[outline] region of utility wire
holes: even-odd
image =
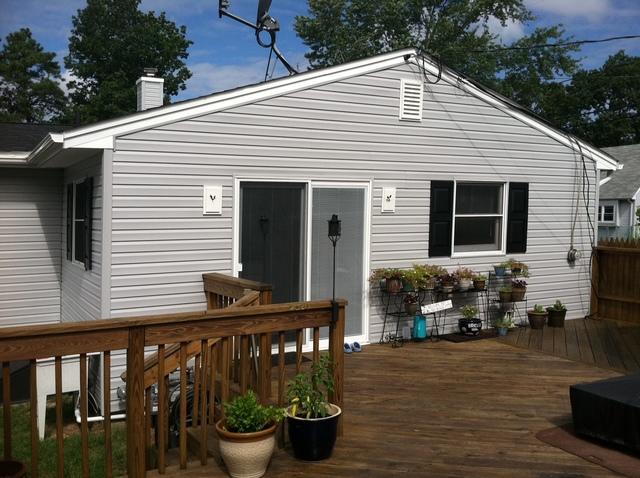
[[[579,45],[588,44],[600,43],[620,40],[635,39],[640,38],[640,35],[628,35],[624,36],[618,36],[592,40],[583,40],[567,42],[544,44],[539,44],[527,46],[515,46],[494,48],[483,50],[471,50],[470,53],[489,53],[502,51],[519,50],[530,50],[546,48],[554,48]]]

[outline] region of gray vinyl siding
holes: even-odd
[[[62,263],[62,295],[61,318],[63,322],[71,322],[96,319],[101,318],[101,292],[102,240],[102,163],[100,155],[76,164],[64,170],[64,182],[65,186],[63,196],[63,224],[66,224],[66,185],[93,176],[93,210],[92,233],[92,270],[86,271],[83,264],[66,260],[66,227],[63,226],[61,254],[63,258]]]
[[[0,326],[28,325],[60,322],[60,290],[62,222],[62,174],[58,171],[37,171],[25,169],[0,169]]]
[[[515,255],[531,265],[529,304],[563,299],[569,309],[569,318],[586,314],[589,301],[588,259],[590,250],[588,221],[583,204],[579,209],[574,245],[583,252],[583,259],[572,267],[566,263],[574,205],[573,185],[577,158],[568,148],[522,122],[444,82],[426,85],[422,122],[398,121],[400,78],[418,79],[418,75],[407,67],[386,70],[143,131],[117,139],[113,167],[113,238],[111,304],[112,316],[201,309],[205,306],[200,273],[208,271],[230,272],[232,268],[234,178],[276,178],[302,180],[346,180],[373,181],[369,267],[407,267],[416,262],[432,262],[448,266],[467,265],[484,272],[505,257],[446,258],[428,259],[428,248],[430,180],[455,180],[520,181],[530,183],[528,253]],[[223,187],[223,215],[218,217],[202,215],[202,185],[220,183]],[[379,339],[382,310],[374,290],[371,297],[370,341]],[[396,213],[381,214],[381,188],[387,186],[397,188]],[[595,170],[588,161],[591,195],[595,196]]]

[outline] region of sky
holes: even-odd
[[[185,89],[176,99],[182,100],[264,80],[269,50],[261,48],[256,42],[252,30],[227,18],[217,18],[218,0],[142,0],[141,8],[145,10],[164,11],[176,24],[187,26],[187,37],[194,42],[190,48],[187,64],[193,74]],[[528,25],[510,24],[504,29],[498,22],[491,22],[492,30],[501,36],[503,43],[508,44],[538,27],[562,24],[568,34],[576,40],[597,39],[615,36],[640,34],[640,0],[524,0],[537,19]],[[71,17],[86,4],[86,0],[0,0],[0,38],[23,27],[30,27],[34,37],[46,50],[55,52],[61,65],[66,54],[71,27]],[[304,55],[307,49],[293,30],[295,16],[307,14],[307,2],[303,0],[274,0],[270,10],[271,15],[279,21],[281,29],[277,44],[289,62],[304,71],[308,65]],[[640,56],[640,39],[585,45],[578,55],[584,68],[597,68],[611,55],[622,49],[632,55]],[[250,20],[255,20],[257,0],[231,0],[231,11]],[[273,77],[286,75],[286,70],[278,63]],[[63,78],[69,78],[69,72],[63,72]]]

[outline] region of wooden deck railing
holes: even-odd
[[[156,455],[158,471],[163,474],[166,464],[169,400],[166,376],[174,361],[178,363],[181,392],[187,390],[187,366],[190,344],[199,343],[199,352],[194,354],[194,371],[192,423],[212,426],[222,415],[221,403],[250,386],[251,357],[257,356],[257,392],[263,402],[274,401],[283,405],[285,393],[285,332],[296,331],[296,370],[300,370],[304,329],[313,329],[313,359],[318,361],[320,328],[329,327],[329,353],[333,362],[335,390],[330,400],[342,407],[344,322],[346,301],[317,301],[270,305],[253,305],[263,300],[270,300],[270,290],[246,291],[240,282],[208,276],[205,280],[210,306],[218,304],[220,308],[200,312],[100,320],[90,322],[0,329],[0,359],[3,369],[4,454],[6,459],[12,458],[12,442],[9,365],[13,361],[30,360],[31,402],[31,476],[38,477],[39,445],[37,427],[36,359],[55,357],[56,395],[56,431],[58,476],[64,476],[64,440],[62,431],[61,362],[63,356],[79,354],[80,366],[80,391],[82,476],[89,476],[89,446],[87,384],[87,353],[103,352],[104,403],[104,443],[106,476],[112,476],[111,420],[109,416],[111,351],[127,349],[126,376],[127,380],[126,409],[127,470],[130,477],[142,477],[151,466],[150,456]],[[150,368],[145,366],[145,347],[155,347],[157,351],[158,404],[156,424],[158,441],[153,444],[152,423],[153,407],[148,372]],[[187,467],[187,393],[179,393],[179,460],[181,468]],[[275,400],[270,395],[272,333],[278,336],[278,385]],[[207,433],[204,425],[201,437],[201,463],[206,465]],[[251,351],[249,346],[252,335],[258,338],[258,348]],[[238,387],[234,390],[232,378],[236,367]]]
[[[598,318],[625,321],[640,324],[640,240],[625,240],[614,239],[606,241],[602,241],[593,250],[592,269],[591,314]]]

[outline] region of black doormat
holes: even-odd
[[[284,354],[285,358],[285,365],[296,365],[296,352],[292,351],[293,352],[288,352]],[[277,353],[271,355],[271,359],[272,363],[272,367],[275,367],[279,365],[279,357]],[[303,355],[302,356],[302,363],[309,362],[312,360]]]
[[[460,333],[452,333],[439,336],[441,339],[456,343],[476,341],[479,340],[493,338],[497,337],[497,332],[493,329],[482,329],[479,334],[474,336],[470,336],[464,335]]]

